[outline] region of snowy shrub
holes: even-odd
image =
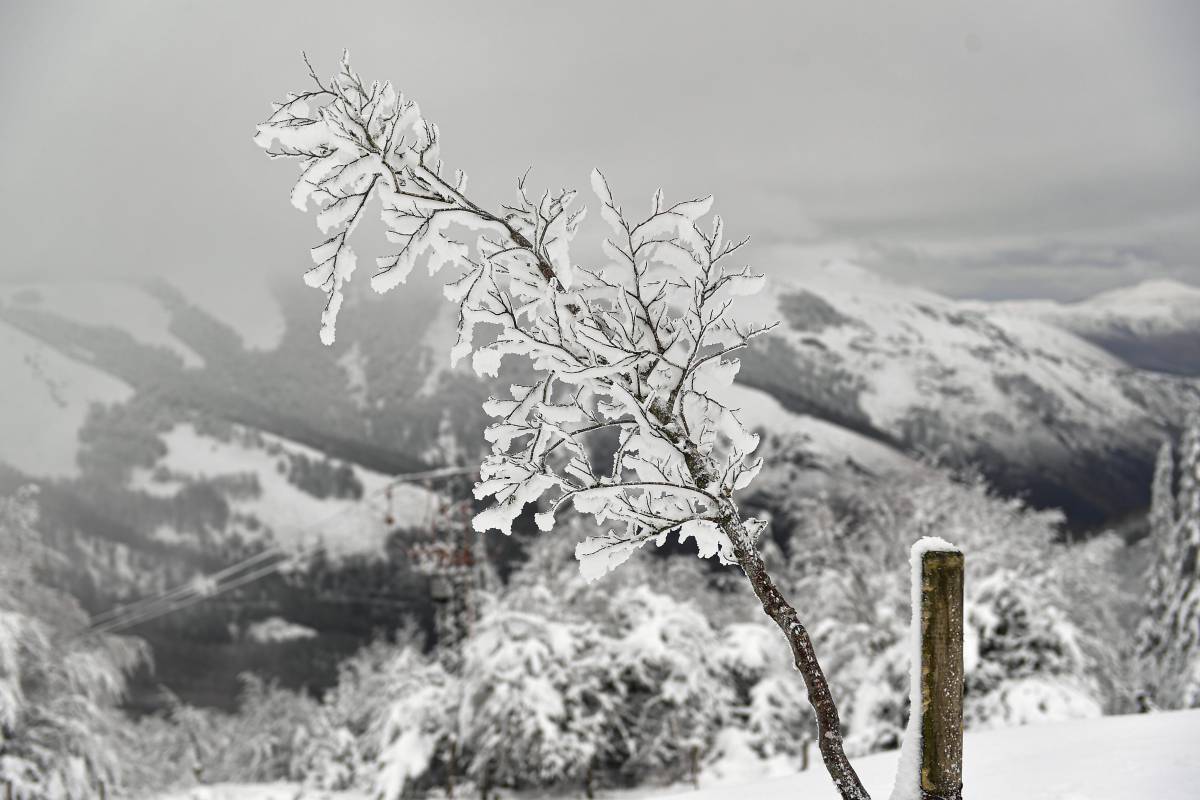
[[[1089,660],[1081,648],[1082,631],[1054,601],[1054,595],[1038,586],[1039,576],[1022,576],[1011,570],[1001,570],[977,579],[968,596],[965,625],[970,631],[964,654],[965,677],[964,726],[974,729],[1009,726],[1100,715],[1102,709]]]

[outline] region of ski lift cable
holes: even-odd
[[[88,623],[93,627],[97,627],[116,618],[143,611],[146,607],[162,602],[167,602],[190,594],[194,590],[195,581],[193,580],[156,595],[140,599],[129,604],[119,604],[107,611],[92,617]],[[220,582],[249,566],[276,556],[285,557],[285,553],[280,546],[272,546],[252,556],[228,566],[216,572],[204,577],[209,580]]]
[[[279,545],[275,545],[209,575],[203,576],[149,598],[144,598],[129,604],[121,604],[89,620],[89,627],[84,633],[104,633],[154,618],[188,606],[214,595],[199,593],[199,586],[215,584],[223,591],[225,586],[234,587],[244,585],[237,577],[226,583],[221,583],[246,568],[274,556],[280,556],[279,562],[250,574],[262,577],[279,568],[284,564],[323,549],[324,544],[312,549],[312,553],[305,554],[304,550],[291,552]],[[396,476],[364,497],[365,501],[386,493],[399,484],[476,473],[476,468],[448,467]],[[342,517],[360,509],[354,506],[342,510],[319,522],[302,528],[297,532],[300,536],[325,528]]]
[[[81,635],[102,634],[129,627],[190,606],[199,601],[213,597],[278,571],[286,565],[314,555],[326,546],[322,543],[284,555],[278,560],[267,565],[224,581],[213,580],[213,576],[199,576],[173,591],[171,598],[164,597],[137,610],[88,627]]]
[[[299,553],[294,557],[273,563],[208,590],[200,590],[191,597],[184,598],[165,607],[141,615],[135,619],[119,619],[107,625],[86,632],[85,635],[101,635],[131,627],[192,606],[258,580],[280,570],[284,564],[298,561],[305,557],[314,555],[316,551],[324,549],[324,544],[310,549],[309,553]]]

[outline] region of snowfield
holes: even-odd
[[[1110,354],[1060,329],[1027,317],[986,313],[928,291],[895,283],[848,262],[835,262],[808,271],[761,297],[754,316],[760,319],[782,319],[785,324],[771,333],[817,364],[826,360],[857,380],[858,403],[875,426],[896,434],[913,408],[928,407],[970,430],[983,415],[1007,422],[1014,431],[1026,423],[1033,400],[1054,401],[1059,413],[1090,424],[1106,424],[1113,418],[1131,418],[1143,413],[1117,386],[1113,376],[1122,364]],[[1037,390],[1016,394],[996,376],[1019,375]],[[808,304],[792,311],[800,300]]]
[[[1194,800],[1200,781],[1200,710],[1114,717],[966,734],[963,796],[978,800]],[[814,751],[812,766],[803,773],[748,783],[719,783],[696,789],[645,790],[602,794],[614,800],[652,800],[833,800],[837,796]],[[366,800],[366,793],[307,791],[296,785],[279,783],[262,785],[220,785],[162,795],[158,800]],[[876,800],[886,800],[891,793],[898,753],[890,752],[853,760],[863,782]],[[577,792],[559,795],[563,800],[583,796]]]
[[[1150,800],[1191,800],[1200,784],[1200,710],[1149,715],[1136,715],[970,733],[964,743],[964,796],[973,800]],[[674,795],[695,800],[745,800],[749,798],[836,798],[836,793],[818,762],[803,774],[745,785],[716,787]],[[899,753],[894,751],[854,760],[859,775],[876,800],[890,797]]]

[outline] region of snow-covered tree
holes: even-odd
[[[514,203],[491,211],[468,196],[464,173],[443,177],[439,129],[388,83],[364,84],[345,57],[336,76],[324,82],[310,69],[313,87],[287,96],[260,127],[256,140],[272,157],[297,159],[303,170],[291,197],[301,211],[315,199],[319,225],[329,237],[311,250],[315,265],[304,278],[327,295],[321,330],[322,341],[332,343],[345,285],[357,266],[350,238],[374,198],[382,205],[382,221],[399,252],[378,260],[372,286],[382,292],[401,284],[415,266],[456,271],[445,293],[459,308],[459,335],[451,360],[471,355],[476,371],[495,376],[505,355],[527,359],[535,379],[484,405],[496,421],[487,431],[493,454],[483,463],[476,495],[495,502],[475,518],[476,529],[508,531],[528,504],[541,502],[537,525],[548,531],[565,505],[592,516],[608,531],[580,542],[576,551],[585,575],[596,578],[622,563],[648,542],[662,543],[671,535],[694,540],[699,553],[742,568],[765,612],[785,634],[814,707],[823,759],[843,798],[867,797],[844,752],[838,711],[806,628],[767,571],[756,545],[764,522],[743,517],[735,493],[751,483],[762,464],[750,457],[758,441],[718,397],[740,366],[734,354],[766,329],[738,322],[733,299],[760,289],[762,276],[728,263],[745,241],[728,240],[719,216],[706,223],[711,197],[668,204],[660,190],[654,194],[645,217],[627,213],[616,201],[603,175],[594,171],[591,182],[610,233],[601,243],[608,262],[590,270],[572,264],[569,247],[584,217],[570,189],[533,195],[522,178]],[[619,431],[605,469],[591,458],[593,435],[602,430]]]
[[[58,556],[43,545],[37,530],[36,491],[27,488],[10,497],[0,498],[0,786],[10,786],[15,800],[54,800],[112,795],[128,784],[130,766],[125,758],[126,726],[115,706],[124,693],[126,673],[145,657],[145,649],[136,640],[110,636],[79,636],[89,619],[72,597],[43,583],[38,576]]]
[[[679,602],[641,585],[618,592],[611,603],[611,673],[622,699],[622,726],[632,744],[621,765],[622,771],[633,778],[682,779],[693,773],[712,744],[712,736],[729,717],[734,698],[731,682],[718,656],[718,634],[694,605]]]
[[[1143,689],[1156,705],[1170,708],[1200,706],[1200,413],[1189,418],[1179,449],[1178,494],[1174,490],[1174,471],[1169,444],[1164,444],[1155,472],[1152,496],[1150,541],[1154,555],[1150,568],[1144,616],[1138,629],[1137,650],[1143,672]]]
[[[760,623],[733,623],[722,629],[716,656],[729,677],[734,698],[731,714],[736,724],[745,729],[749,746],[760,758],[769,759],[775,756],[806,758],[806,750],[813,737],[814,728],[808,703],[785,661],[779,657],[778,632]]]
[[[1181,662],[1184,666],[1184,680],[1180,696],[1181,704],[1188,707],[1200,706],[1200,412],[1191,417],[1181,445],[1181,467],[1179,505],[1179,520],[1181,548],[1179,570],[1180,580],[1175,595],[1178,599],[1169,616]]]
[[[553,618],[543,610],[554,605],[550,598],[542,597],[539,610],[524,611],[502,603],[489,610],[464,648],[462,705],[459,714],[462,747],[469,761],[469,774],[485,794],[493,787],[520,789],[588,783],[598,758],[603,756],[614,699],[604,696],[605,654],[602,638],[593,624]]]
[[[384,675],[385,692],[373,700],[382,711],[374,719],[364,755],[377,761],[380,769],[374,779],[376,796],[384,800],[395,800],[437,768],[446,766],[457,749],[457,714],[461,699],[461,686],[456,676],[449,673],[439,661],[424,656],[411,647],[405,647],[389,660]]]

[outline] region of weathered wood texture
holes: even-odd
[[[921,573],[921,695],[922,711],[920,785],[923,800],[962,800],[963,606],[964,558],[962,552],[932,551],[922,554]]]

